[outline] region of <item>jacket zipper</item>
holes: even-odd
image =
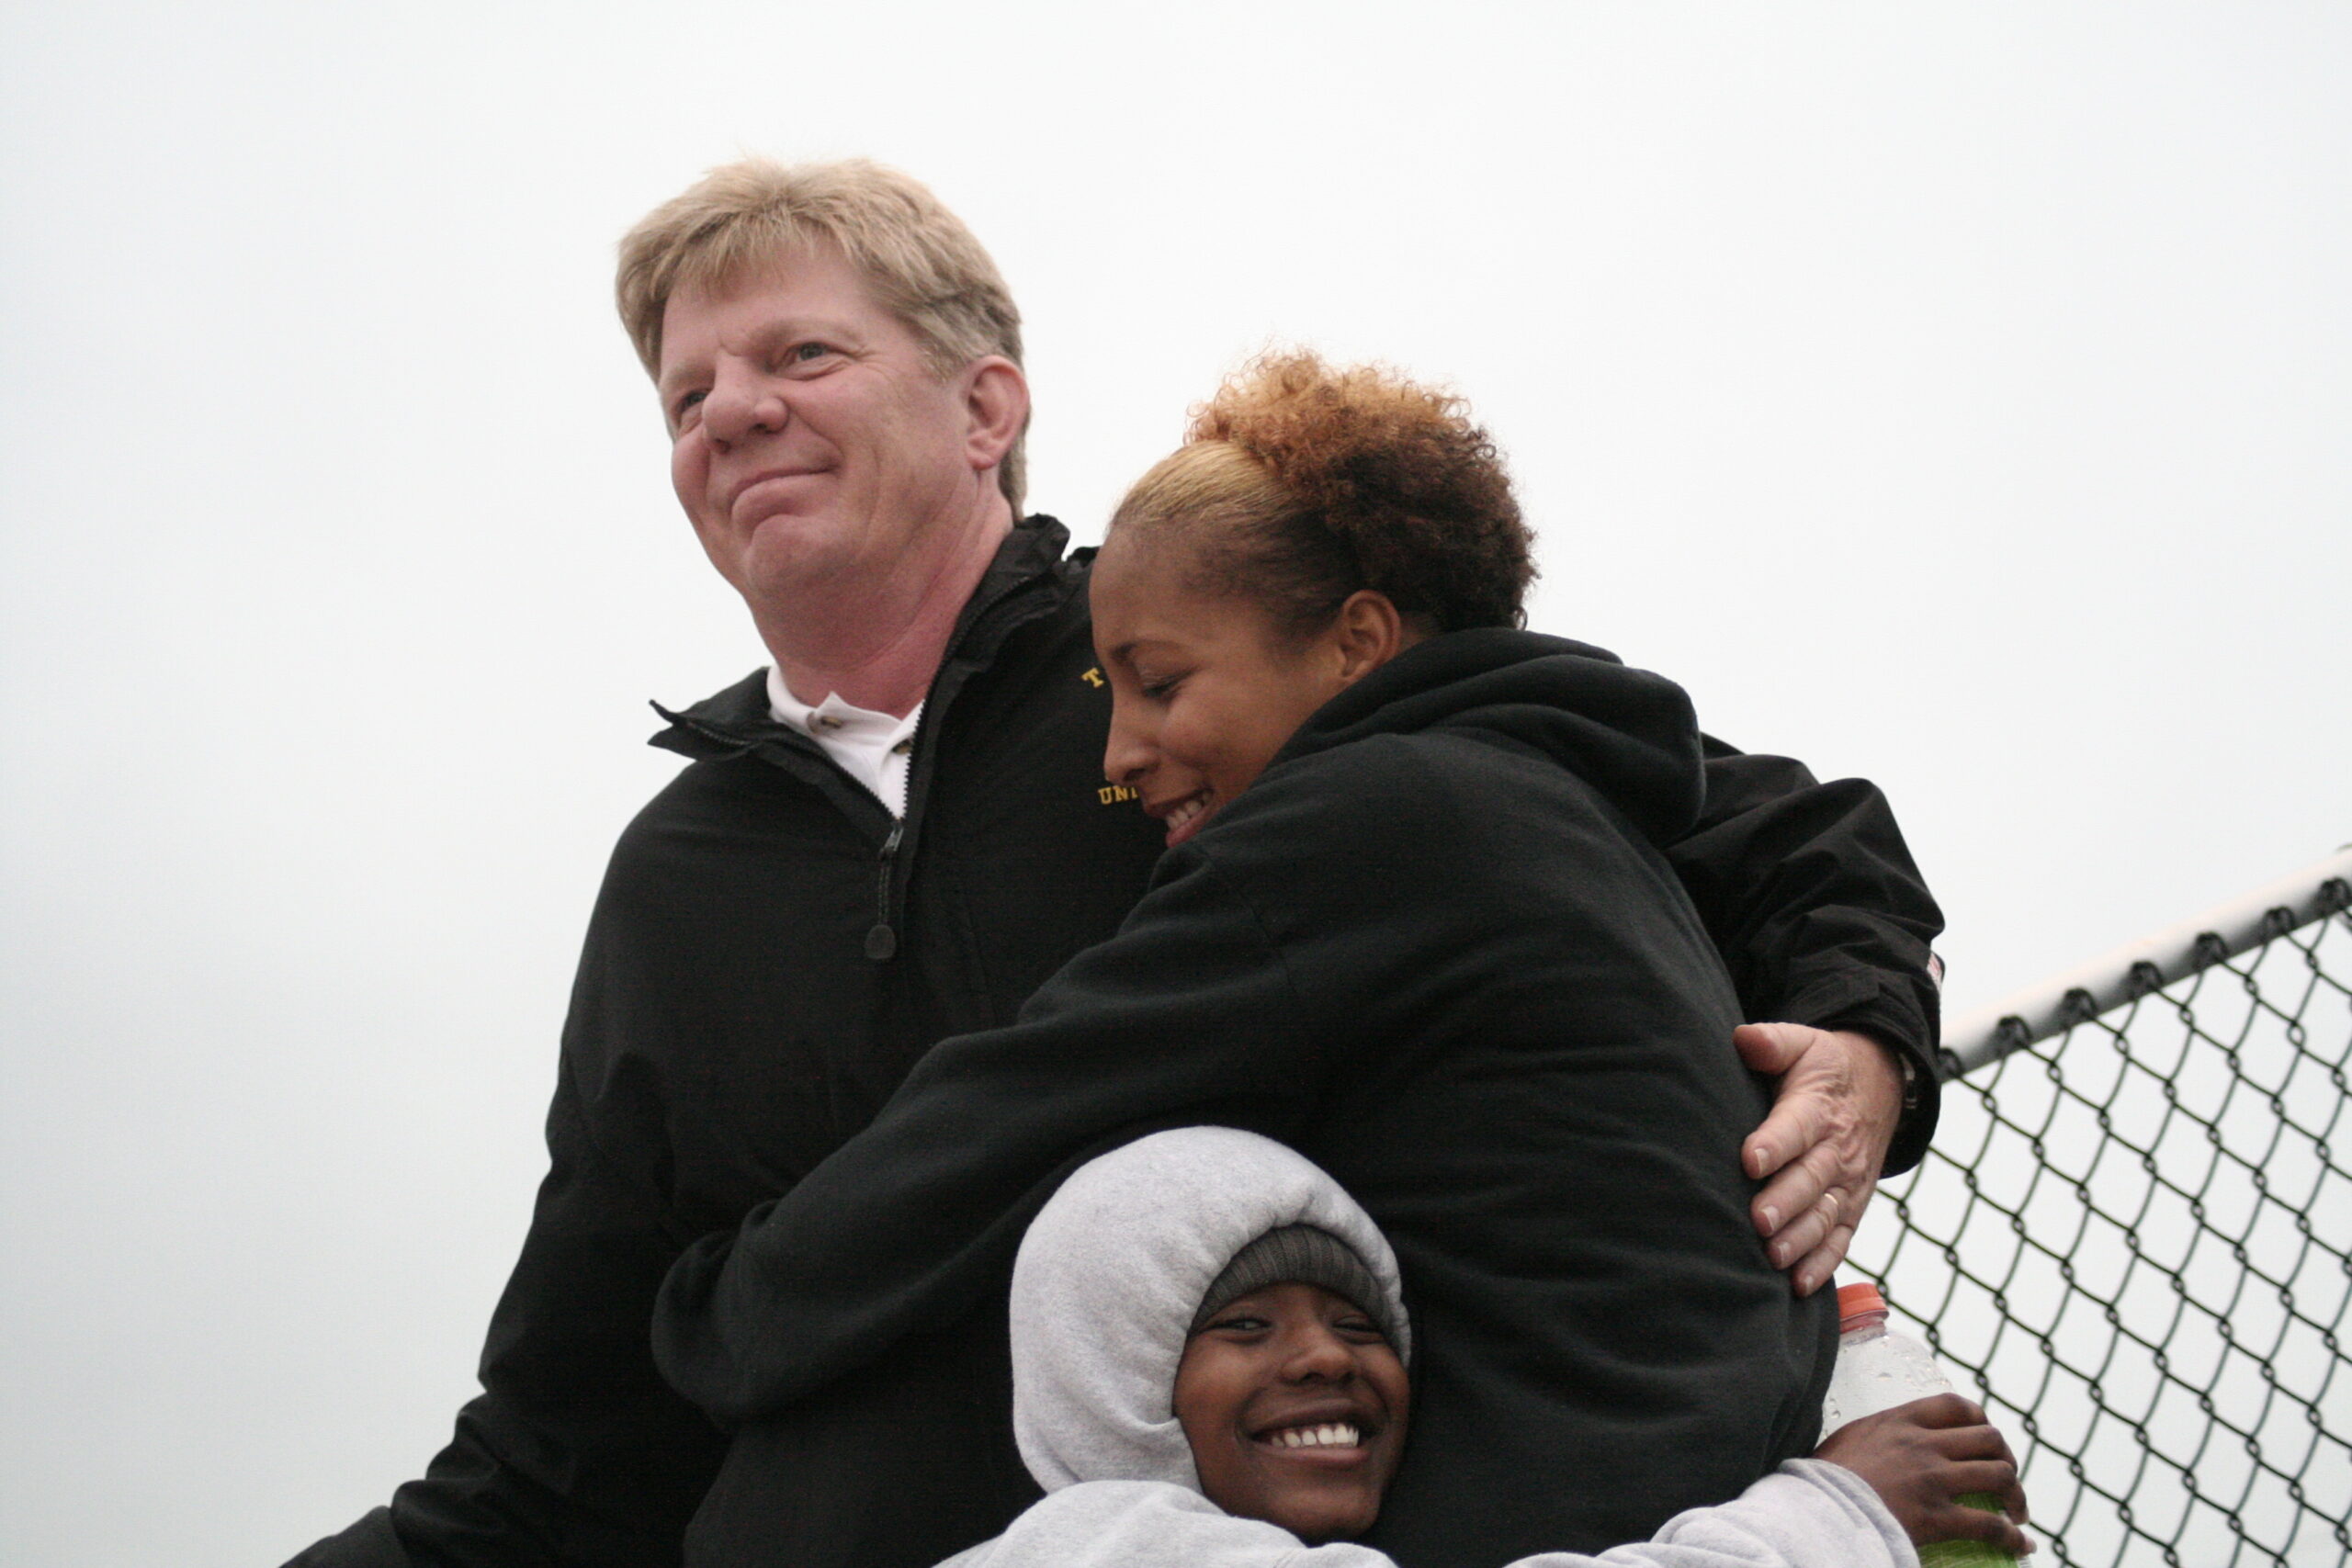
[[[898,948],[894,903],[895,862],[906,837],[907,818],[896,818],[878,853],[876,920],[865,935],[864,946],[868,959],[878,963],[892,959]],[[1037,572],[1005,586],[975,610],[963,633],[942,655],[943,669],[999,608],[1027,591],[1046,585],[1052,579],[1050,570]],[[909,759],[908,805],[910,817],[915,805],[916,768],[925,759],[923,743],[938,715],[927,701],[911,739],[913,750]],[[923,793],[927,798],[929,778],[925,774]]]
[[[897,950],[897,939],[892,921],[892,886],[895,856],[903,838],[904,820],[896,820],[880,850],[878,857],[876,924],[870,928],[865,938],[865,950],[868,959],[879,962],[890,959]]]
[[[883,962],[894,957],[899,942],[895,928],[894,888],[895,862],[906,838],[906,818],[895,819],[877,856],[876,919],[865,936],[864,949],[870,961]],[[943,669],[980,629],[982,623],[1008,602],[1028,591],[1045,586],[1053,579],[1050,567],[1008,583],[974,610],[961,634],[942,655]],[[737,756],[755,749],[758,742],[718,729],[684,716],[664,714],[667,718],[729,749]],[[935,715],[928,702],[911,740],[918,754]],[[916,756],[910,756],[909,807],[913,807]]]

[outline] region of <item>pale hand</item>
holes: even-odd
[[[1744,1024],[1734,1032],[1734,1044],[1749,1068],[1781,1079],[1768,1120],[1743,1143],[1743,1165],[1751,1179],[1770,1179],[1752,1204],[1752,1217],[1774,1267],[1790,1271],[1796,1293],[1806,1296],[1827,1282],[1846,1254],[1900,1120],[1903,1080],[1888,1049],[1868,1035],[1786,1023]]]

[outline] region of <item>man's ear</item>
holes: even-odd
[[[1393,660],[1412,639],[1402,616],[1386,594],[1365,588],[1353,592],[1340,607],[1331,628],[1332,646],[1339,660],[1339,679],[1344,687]]]
[[[1000,465],[1025,428],[1030,410],[1029,391],[1022,370],[1001,355],[986,355],[967,367],[963,374],[967,423],[966,449],[976,471],[993,468]]]

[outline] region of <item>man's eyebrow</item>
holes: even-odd
[[[775,317],[761,323],[747,333],[741,342],[754,352],[767,352],[786,343],[812,338],[849,342],[857,335],[850,321],[817,314]]]
[[[775,351],[786,344],[810,339],[821,339],[849,345],[860,341],[850,321],[812,315],[775,318],[760,323],[731,341],[719,342],[715,354],[680,359],[674,374],[659,379],[656,384],[666,393],[673,382],[707,378],[711,358],[731,353],[754,358]]]
[[[656,389],[665,402],[686,384],[707,378],[708,371],[708,355],[666,360],[655,378]]]

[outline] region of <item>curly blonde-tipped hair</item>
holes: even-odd
[[[718,167],[641,220],[621,240],[615,293],[622,321],[649,376],[658,376],[665,307],[678,291],[729,288],[813,244],[831,243],[863,274],[875,299],[915,335],[936,375],[946,378],[982,355],[1000,355],[1019,366],[1023,358],[1020,314],[992,259],[966,226],[925,186],[910,176],[863,159],[787,165],[766,158],[749,158]],[[1024,440],[1017,439],[999,467],[1000,486],[1019,516],[1025,490]]]
[[[1351,593],[1369,587],[1439,632],[1523,624],[1522,600],[1535,575],[1532,544],[1499,454],[1487,432],[1470,420],[1464,400],[1376,366],[1331,367],[1311,353],[1287,352],[1262,356],[1227,381],[1193,415],[1184,445],[1135,483],[1114,513],[1111,530],[1175,535],[1194,550],[1194,577],[1200,587],[1257,599],[1294,635],[1306,636],[1325,625]]]

